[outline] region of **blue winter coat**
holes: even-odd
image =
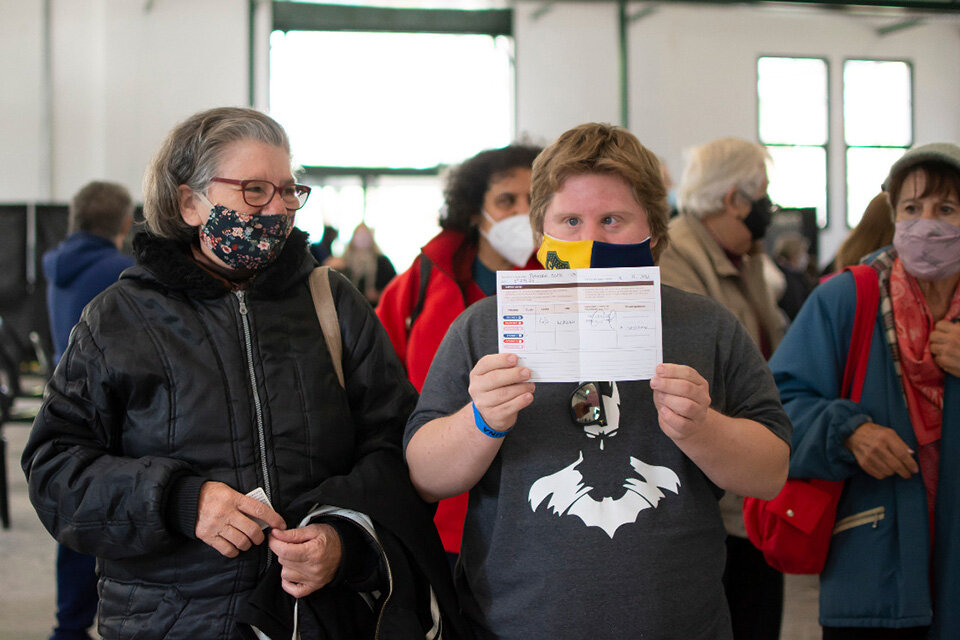
[[[84,307],[97,295],[119,279],[120,272],[134,264],[133,258],[121,253],[111,240],[88,232],[79,231],[70,235],[56,247],[43,255],[43,270],[48,282],[47,301],[54,348],[54,363],[58,362],[67,345],[71,329],[77,322]]]
[[[845,272],[814,289],[770,362],[785,408],[794,425],[790,476],[845,480],[845,487],[837,510],[837,527],[848,526],[834,534],[826,567],[821,575],[820,622],[823,626],[906,627],[932,625],[931,638],[960,638],[960,379],[946,376],[936,515],[936,552],[932,564],[926,498],[920,473],[905,480],[896,475],[879,481],[864,473],[843,443],[858,426],[868,421],[893,428],[910,448],[918,449],[892,351],[885,335],[881,306],[875,322],[862,398],[858,404],[838,397],[855,315],[856,294],[853,276]],[[934,567],[935,598],[931,598],[930,566]],[[881,276],[881,288],[886,286],[887,278]]]

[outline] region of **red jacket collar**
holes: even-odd
[[[444,229],[420,249],[438,268],[450,275],[457,275],[456,281],[472,280],[472,266],[477,253],[477,245],[469,240],[468,235],[454,230]],[[534,251],[526,265],[521,268],[525,270],[539,270],[543,268],[538,261]]]
[[[435,266],[449,275],[462,275],[465,269],[466,279],[470,280],[470,271],[477,252],[476,243],[470,241],[466,234],[454,230],[444,229],[420,249]],[[457,276],[456,280],[461,281],[463,278]]]

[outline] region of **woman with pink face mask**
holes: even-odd
[[[960,150],[957,145],[940,143],[915,147],[894,163],[883,186],[895,217],[893,244],[864,260],[877,272],[881,299],[874,327],[863,394],[859,403],[837,397],[849,345],[856,302],[853,276],[844,272],[817,288],[805,304],[770,363],[785,406],[795,425],[790,475],[845,481],[829,556],[821,577],[820,616],[824,638],[960,638],[960,457]]]

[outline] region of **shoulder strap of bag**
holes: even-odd
[[[816,479],[788,478],[787,483],[775,499],[767,501],[746,496],[743,507],[744,521],[749,540],[762,552],[770,566],[786,573],[815,574],[823,570],[828,554],[836,517],[836,510],[845,482]],[[858,402],[861,396],[879,301],[879,283],[876,271],[867,264],[849,268],[855,280],[857,300],[854,321],[841,388],[841,396]]]
[[[841,390],[842,396],[859,403],[862,392],[879,301],[879,279],[876,271],[868,265],[859,265],[847,268],[855,278],[857,302],[854,322]]]
[[[332,295],[329,279],[329,267],[321,266],[314,269],[309,276],[309,285],[316,312],[333,365],[339,382],[342,388],[345,388],[342,364],[342,344],[337,312]]]
[[[419,288],[417,301],[410,315],[406,321],[406,328],[408,336],[417,319],[421,313],[425,302],[426,294],[433,263],[424,253],[421,252],[419,264]]]

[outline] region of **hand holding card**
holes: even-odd
[[[258,487],[244,495],[254,499],[266,505],[272,509],[272,505],[264,490],[260,487]],[[260,526],[261,530],[268,528],[270,525],[266,522],[258,518],[251,516]]]

